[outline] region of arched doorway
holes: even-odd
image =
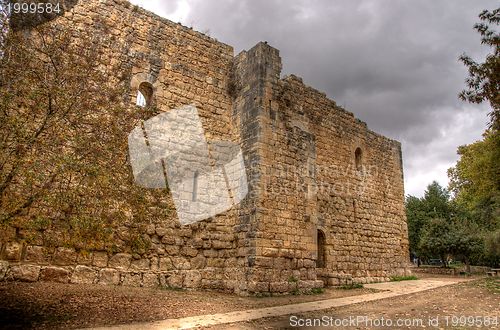
[[[326,264],[326,257],[325,248],[326,238],[324,232],[318,228],[317,233],[317,253],[316,268],[325,268]]]

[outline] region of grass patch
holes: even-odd
[[[322,288],[312,288],[310,292],[312,293],[310,294],[320,294],[324,293],[324,289]]]
[[[257,298],[264,298],[273,297],[273,294],[269,292],[258,292],[253,295],[253,296]]]
[[[448,268],[459,269],[457,268],[461,268],[465,265],[461,262],[455,262],[448,264]]]
[[[489,291],[496,294],[500,294],[500,279],[496,278],[487,278],[478,282],[477,285],[478,287],[485,288]]]
[[[186,289],[181,287],[165,286],[160,286],[161,291],[162,290],[175,291],[187,291]]]
[[[352,284],[343,285],[338,287],[338,289],[344,290],[348,290],[357,289],[363,288],[363,284],[359,283],[350,283]]]
[[[311,290],[303,291],[296,289],[290,292],[293,295],[299,295],[303,294],[304,295],[316,295],[325,293],[323,288],[312,288]]]
[[[418,277],[414,275],[410,275],[408,276],[396,276],[390,277],[390,281],[395,282],[411,280],[418,280]]]

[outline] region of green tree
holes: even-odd
[[[424,194],[422,201],[423,203],[422,207],[428,217],[449,219],[453,211],[450,202],[450,195],[447,189],[442,187],[438,182],[434,181],[430,184],[429,184]]]
[[[464,146],[458,148],[459,159],[454,167],[449,169],[448,173],[450,180],[449,188],[454,193],[456,202],[470,212],[476,221],[482,224],[486,230],[494,230],[500,227],[500,149],[500,132],[489,129],[483,136],[483,140]]]
[[[468,68],[469,76],[466,80],[467,89],[463,90],[459,95],[460,98],[472,103],[481,103],[488,100],[492,108],[492,112],[490,113],[491,121],[490,126],[495,130],[500,129],[500,96],[499,92],[500,84],[500,35],[496,28],[500,21],[500,7],[492,11],[484,10],[479,16],[481,22],[474,25],[474,28],[481,34],[481,44],[492,47],[492,52],[487,55],[484,63],[478,63],[464,53],[459,58]]]
[[[433,218],[426,223],[422,229],[418,247],[421,253],[425,256],[430,257],[439,256],[445,265],[446,267],[446,255],[452,252],[452,236],[450,235],[451,225],[448,219],[438,218]]]
[[[408,226],[408,231],[410,250],[412,253],[419,254],[419,245],[421,230],[425,225],[428,222],[429,218],[426,213],[422,208],[422,203],[421,199],[414,196],[407,196],[406,201],[406,211]]]
[[[406,211],[408,224],[409,234],[410,250],[415,253],[419,254],[423,253],[420,248],[421,233],[423,228],[433,219],[437,218],[449,220],[455,212],[453,206],[450,202],[450,195],[448,191],[437,182],[435,181],[428,185],[423,197],[421,199],[414,196],[407,196],[406,201]]]
[[[449,253],[458,258],[462,259],[466,266],[466,271],[470,273],[470,269],[471,259],[475,257],[477,262],[477,256],[482,254],[484,250],[484,240],[479,226],[468,218],[458,218],[450,224],[448,235]]]
[[[495,230],[497,231],[488,232],[485,236],[485,253],[487,257],[491,260],[491,264],[496,264],[496,265],[500,264],[500,229]]]
[[[458,153],[460,158],[455,166],[447,171],[450,181],[449,189],[454,193],[454,201],[465,217],[461,216],[462,220],[454,229],[456,236],[455,253],[461,253],[467,258],[474,255],[478,256],[476,260],[493,264],[498,263],[500,240],[500,161],[500,96],[499,92],[500,82],[500,34],[497,29],[500,22],[500,7],[491,11],[485,9],[479,16],[481,21],[473,26],[481,36],[481,43],[493,49],[487,56],[483,63],[477,63],[464,53],[459,59],[468,67],[469,75],[466,81],[467,88],[459,94],[460,99],[473,103],[481,103],[487,100],[492,108],[489,127],[483,135],[483,139],[472,144],[458,147]],[[477,251],[482,244],[483,250]]]

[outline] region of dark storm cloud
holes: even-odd
[[[403,142],[408,193],[420,193],[428,182],[437,179],[446,184],[446,169],[456,160],[455,147],[479,138],[486,122],[485,107],[467,105],[457,99],[458,92],[463,88],[467,71],[457,59],[463,51],[477,58],[482,58],[486,50],[480,47],[480,37],[472,28],[481,10],[495,8],[496,1],[381,1],[323,0],[311,1],[259,0],[255,1],[221,0],[182,0],[176,1],[156,1],[159,11],[171,11],[179,3],[189,3],[189,12],[183,23],[189,25],[235,47],[235,52],[250,48],[262,39],[280,50],[283,63],[283,74],[293,73],[303,77],[305,83],[325,92],[338,103],[366,122],[371,129]],[[417,189],[415,179],[419,174],[422,178]],[[456,131],[460,126],[465,132]]]

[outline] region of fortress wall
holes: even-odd
[[[103,54],[102,68],[109,71],[110,79],[125,89],[124,105],[134,108],[138,89],[144,81],[153,87],[152,109],[157,113],[191,104],[197,107],[207,141],[220,140],[239,143],[243,152],[249,193],[240,204],[221,214],[194,224],[181,226],[176,216],[171,195],[166,194],[167,205],[174,211],[159,222],[134,224],[132,209],[130,222],[114,229],[118,250],[98,249],[88,251],[62,244],[55,246],[25,239],[25,228],[7,228],[0,246],[0,279],[142,286],[159,286],[227,290],[241,294],[268,292],[283,293],[335,284],[387,280],[389,275],[405,273],[408,250],[400,144],[371,131],[360,121],[319,92],[303,84],[300,78],[293,76],[281,79],[281,60],[277,50],[263,42],[233,58],[233,48],[209,37],[140,9],[123,0],[82,1],[53,24],[66,24],[90,31],[98,38]],[[121,236],[136,228],[150,245],[139,251],[122,243]],[[360,165],[355,162],[356,148],[361,150]],[[117,63],[122,68],[114,73],[108,68]],[[318,242],[318,229],[324,234],[324,242]]]
[[[260,168],[262,173],[261,186],[259,193],[259,211],[256,247],[255,270],[248,280],[255,281],[260,291],[284,292],[321,286],[320,279],[329,285],[352,281],[367,282],[388,280],[389,276],[407,271],[408,247],[400,144],[371,131],[350,113],[339,107],[325,95],[303,84],[301,79],[293,76],[278,80],[269,78],[279,75],[280,63],[278,52],[266,44],[261,43],[248,52],[261,57],[261,62],[265,63],[260,98],[261,107],[259,141],[261,148]],[[325,234],[323,265],[318,265],[318,229]],[[360,169],[356,167],[355,152],[358,147],[362,151]]]
[[[241,242],[234,227],[239,225],[238,232],[246,231],[246,227],[241,227],[237,208],[195,224],[183,226],[179,224],[171,196],[165,191],[168,207],[172,209],[171,215],[156,223],[134,223],[134,209],[130,213],[130,221],[115,229],[114,239],[117,247],[113,250],[83,250],[77,247],[63,245],[46,245],[43,239],[35,241],[25,239],[27,228],[5,228],[1,247],[0,278],[28,281],[42,280],[77,283],[91,283],[140,286],[158,286],[213,289],[243,292],[246,284],[244,271],[247,260],[247,252],[244,248],[248,239],[243,232]],[[191,29],[162,18],[135,6],[124,0],[81,1],[63,16],[49,23],[74,29],[77,38],[78,30],[91,31],[102,53],[102,63],[96,63],[109,73],[110,80],[120,84],[125,90],[124,106],[135,108],[138,86],[145,81],[153,86],[153,100],[152,109],[157,112],[168,111],[187,105],[194,105],[198,110],[207,141],[220,140],[238,142],[239,132],[233,129],[232,103],[229,87],[233,56],[232,47]],[[121,240],[132,229],[138,229],[148,244],[146,251],[138,251]],[[115,72],[110,69],[112,65],[118,65],[121,69]],[[189,130],[189,126],[178,128]]]

